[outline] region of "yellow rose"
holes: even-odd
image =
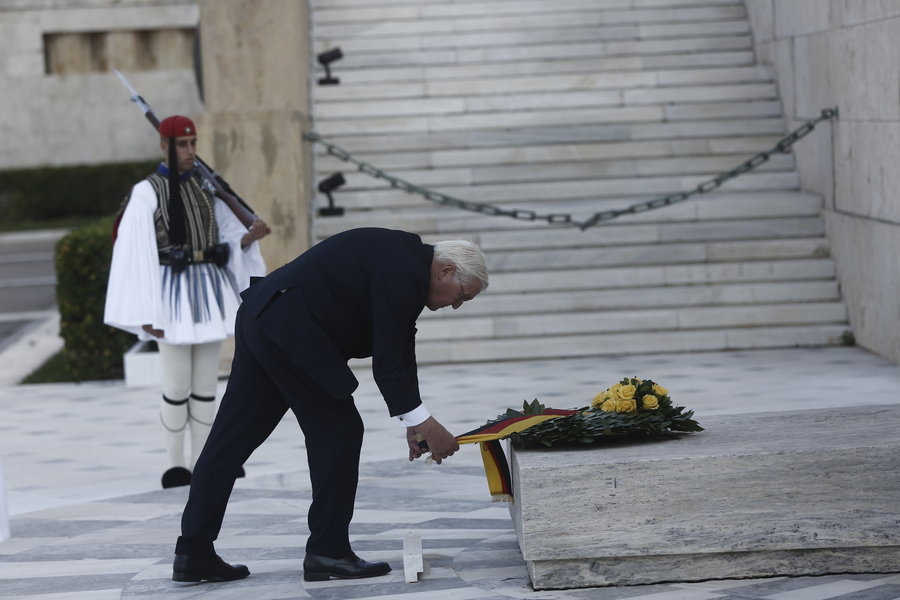
[[[602,405],[603,402],[607,399],[608,391],[603,391],[595,396],[592,402],[592,408],[596,408]]]
[[[621,399],[616,402],[616,407],[618,412],[636,412],[637,408],[636,401],[632,398],[630,399]]]
[[[659,385],[654,383],[652,387],[653,392],[659,396],[662,397],[662,396],[666,396],[668,395],[668,391],[666,389]]]
[[[635,396],[636,391],[636,387],[630,383],[626,385],[621,385],[617,391],[617,395],[620,400],[633,400]]]
[[[617,408],[617,401],[613,399],[606,399],[600,407],[601,410],[609,412],[616,412]]]
[[[659,408],[658,400],[656,396],[648,394],[642,398],[642,405],[644,409],[652,410]]]

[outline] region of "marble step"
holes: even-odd
[[[491,9],[499,4],[485,3],[481,12],[464,15],[414,15],[407,12],[402,16],[394,16],[398,11],[383,7],[359,8],[342,11],[316,11],[316,36],[320,38],[345,38],[427,36],[437,38],[452,35],[463,36],[490,33],[496,34],[569,30],[594,30],[596,35],[604,35],[604,30],[620,28],[627,31],[637,31],[639,26],[651,24],[675,27],[681,24],[699,25],[747,21],[745,7],[739,4],[698,7],[634,8],[616,10],[589,4],[534,13],[505,14],[497,15]],[[694,35],[702,35],[707,29],[692,29]],[[555,9],[558,0],[550,4]],[[746,27],[738,32],[746,33]]]
[[[596,12],[598,8],[596,0],[556,0],[551,3],[541,0],[488,1],[422,2],[380,0],[374,8],[369,0],[317,0],[312,3],[315,8],[316,23],[322,25],[368,21],[400,21],[414,19],[444,19],[448,18],[540,14],[556,14],[582,11],[588,9]],[[657,0],[605,0],[600,9],[618,12],[627,9],[655,9],[672,5],[672,1],[664,2]],[[743,4],[738,0],[678,0],[679,7],[739,7]]]
[[[320,131],[330,130],[329,121],[392,119],[411,117],[456,117],[468,115],[479,115],[482,121],[498,114],[510,115],[504,123],[510,119],[525,120],[532,112],[537,125],[541,125],[547,116],[542,111],[557,113],[581,110],[591,111],[599,108],[618,109],[650,105],[660,105],[655,114],[662,114],[667,121],[731,118],[735,119],[776,117],[782,114],[780,101],[776,98],[774,85],[770,83],[721,85],[715,89],[710,86],[695,86],[675,88],[618,90],[572,90],[553,92],[537,90],[531,93],[495,94],[475,97],[359,100],[342,102],[327,102],[320,105]],[[555,119],[570,122],[571,116],[561,115]],[[467,127],[474,119],[458,119]]]
[[[330,24],[317,22],[316,38],[328,41],[367,38],[437,37],[488,33],[501,35],[535,33],[537,38],[526,43],[542,40],[539,33],[551,30],[562,30],[575,32],[573,39],[640,39],[750,33],[743,6],[732,6],[715,9],[674,9],[663,11],[629,11],[617,14],[621,20],[610,20],[610,13],[589,6],[579,11],[555,11],[548,14],[512,15],[497,17],[482,15],[475,17],[392,20]],[[352,11],[358,15],[362,11]]]
[[[474,343],[469,340],[439,340],[417,343],[416,352],[418,364],[441,364],[463,362],[473,362],[601,356],[762,349],[838,345],[842,343],[842,335],[850,329],[845,323],[801,326],[782,326],[634,332],[561,336],[546,336],[484,340]]]
[[[435,47],[430,44],[399,49],[390,46],[383,40],[366,40],[362,42],[347,40],[317,40],[315,44],[316,52],[323,52],[336,46],[341,47],[344,54],[339,66],[350,68],[375,67],[463,65],[472,63],[491,64],[540,60],[551,61],[583,58],[636,56],[645,58],[662,55],[753,51],[752,35],[739,35],[693,38],[677,38],[657,40],[574,41],[559,34],[560,40],[534,44],[519,43],[503,46],[484,46],[460,47],[452,43],[453,35],[448,41],[449,47]]]
[[[454,321],[458,319],[493,316],[521,317],[525,315],[539,316],[560,313],[672,308],[688,307],[703,308],[722,306],[737,306],[752,312],[757,304],[840,302],[841,298],[837,282],[833,280],[804,280],[721,284],[717,283],[677,286],[652,286],[635,290],[628,288],[601,288],[584,290],[548,291],[544,287],[524,293],[505,293],[491,289],[474,301],[463,305],[465,309],[422,313],[420,322],[435,320]]]
[[[529,182],[544,182],[582,180],[620,179],[626,177],[647,177],[705,175],[729,171],[745,160],[747,156],[705,156],[589,161],[500,165],[491,165],[479,167],[454,167],[407,170],[400,169],[389,171],[392,176],[429,188],[453,185],[510,184]],[[341,188],[342,192],[376,189],[383,186],[368,174],[349,171],[345,173],[346,185]],[[793,155],[775,155],[755,169],[756,173],[794,170]],[[336,168],[320,170],[320,177],[333,171],[344,171],[338,164]]]
[[[349,57],[346,63],[342,61],[333,65],[334,75],[339,75],[341,82],[339,87],[317,86],[314,91],[317,98],[340,98],[342,90],[349,89],[352,95],[354,89],[365,84],[373,86],[384,81],[391,85],[383,85],[380,94],[387,96],[391,87],[398,87],[399,82],[406,82],[416,86],[423,82],[463,79],[524,76],[535,76],[544,74],[591,73],[614,71],[679,69],[686,70],[701,68],[731,67],[735,68],[755,66],[752,50],[701,53],[674,53],[662,55],[615,57],[593,56],[569,59],[539,60],[479,64],[473,63],[460,65],[444,64],[417,66],[390,66],[373,62],[370,66],[354,66],[360,57]],[[320,68],[319,77],[325,71]]]
[[[633,291],[662,286],[788,281],[826,280],[835,278],[835,262],[829,257],[799,259],[777,259],[737,262],[592,268],[521,272],[491,272],[489,293],[524,293],[545,289],[564,291],[627,288]]]
[[[317,119],[317,131],[326,138],[343,135],[383,135],[388,134],[396,136],[421,132],[483,131],[493,129],[513,129],[521,127],[541,127],[570,126],[580,123],[594,123],[599,124],[663,122],[664,110],[659,106],[641,106],[635,107],[582,108],[562,111],[554,110],[503,112],[485,114],[421,115],[386,117],[372,117],[360,119]]]
[[[806,217],[794,218],[738,219],[727,221],[679,222],[660,224],[629,224],[625,223],[601,225],[587,230],[549,228],[524,231],[483,231],[468,235],[455,233],[423,236],[424,241],[431,243],[444,239],[460,237],[474,241],[489,255],[489,266],[494,270],[508,268],[517,257],[510,253],[524,253],[534,261],[529,267],[538,270],[550,265],[554,268],[571,268],[573,264],[596,267],[614,265],[606,262],[589,262],[593,253],[598,252],[633,262],[637,257],[643,262],[670,262],[669,258],[661,258],[645,249],[660,244],[659,253],[669,253],[678,260],[696,261],[696,244],[719,242],[732,243],[759,240],[774,242],[781,240],[796,241],[806,238],[821,239],[825,234],[824,221],[818,214]],[[416,233],[415,229],[400,223],[398,228]],[[665,246],[689,243],[693,246]]]
[[[563,91],[567,93],[602,90],[620,92],[618,98],[620,102],[624,100],[622,87],[638,85],[649,87],[679,87],[697,85],[719,85],[743,83],[772,83],[773,73],[768,64],[726,68],[651,70],[653,69],[611,71],[600,73],[589,71],[568,74],[557,71],[516,76],[508,74],[503,77],[470,76],[450,80],[433,80],[427,77],[417,82],[376,84],[371,82],[356,83],[342,79],[341,86],[316,86],[314,90],[315,100],[320,103],[319,109],[342,103],[365,101],[369,103],[406,98],[420,100],[445,97],[472,100],[479,96],[498,96],[514,98],[516,92],[553,93]]]
[[[491,11],[506,12],[520,13],[530,11],[544,11],[551,10],[558,5],[552,4],[550,8],[544,0],[454,0],[450,2],[443,0],[378,0],[378,7],[402,7],[415,12],[410,14],[440,15],[479,14],[485,9],[484,5],[489,3]],[[603,7],[618,10],[629,8],[655,8],[673,6],[673,0],[604,0]],[[354,9],[360,7],[370,7],[373,0],[312,0],[311,4],[316,11]],[[677,6],[702,6],[743,4],[740,0],[677,0]],[[560,0],[559,7],[575,7],[586,4],[596,4],[596,0]]]
[[[517,81],[499,82],[477,86],[483,93],[476,91],[470,96],[465,88],[456,89],[455,95],[439,95],[435,97],[383,98],[370,97],[346,98],[340,101],[324,100],[318,104],[317,121],[417,116],[449,116],[462,114],[527,112],[541,109],[558,111],[576,108],[626,107],[661,104],[664,113],[671,119],[773,116],[782,114],[774,83],[767,81],[655,87],[651,77],[628,75],[634,80],[627,84],[594,76],[546,78],[546,82],[535,80],[522,82],[523,86],[518,86]],[[681,103],[686,106],[669,106]]]
[[[488,149],[476,148],[457,150],[439,150],[387,153],[353,152],[355,158],[392,173],[402,170],[451,168],[464,166],[483,167],[494,165],[516,165],[539,164],[544,165],[582,161],[594,161],[707,156],[711,158],[725,156],[740,160],[773,147],[780,140],[780,136],[745,136],[727,138],[671,140],[659,140],[624,142],[536,145],[494,148]],[[320,175],[337,171],[352,171],[355,167],[328,153],[322,145],[316,145],[316,167]]]
[[[524,272],[569,269],[601,268],[606,267],[657,266],[783,259],[809,259],[829,256],[830,245],[826,237],[803,237],[799,238],[731,240],[723,241],[657,243],[656,244],[550,250],[539,249],[491,252],[488,257],[488,266],[491,272]]]
[[[482,232],[490,232],[495,238],[505,235],[530,237],[543,235],[547,231],[555,231],[568,237],[578,232],[572,227],[552,226],[546,223],[492,216],[429,203],[423,207],[400,210],[352,211],[339,218],[319,218],[316,223],[316,239],[322,239],[346,230],[359,227],[378,227],[409,230],[421,235],[429,242],[452,238],[477,239]],[[652,223],[702,222],[785,217],[818,217],[822,207],[822,199],[816,195],[797,192],[764,192],[760,193],[712,193],[693,197],[686,201],[656,210],[621,216],[596,226],[602,228]],[[553,206],[554,212],[587,212],[582,204],[559,203]],[[593,210],[601,207],[592,205]]]
[[[451,233],[456,232],[473,235],[480,231],[511,231],[552,229],[575,230],[577,224],[599,213],[627,210],[637,205],[638,210],[602,218],[595,226],[603,226],[694,221],[728,220],[754,218],[805,216],[819,213],[810,209],[815,205],[821,206],[821,200],[811,200],[800,207],[793,201],[782,203],[775,200],[756,203],[734,202],[705,202],[702,194],[691,196],[682,201],[648,210],[641,210],[641,206],[651,198],[664,198],[666,194],[630,196],[618,195],[603,198],[598,190],[592,195],[570,198],[559,195],[532,201],[516,198],[505,201],[460,206],[444,205],[416,194],[407,194],[410,204],[378,205],[350,208],[339,198],[334,203],[346,209],[343,217],[323,219],[324,232],[340,231],[353,226],[376,226],[410,228],[425,232]],[[721,194],[744,194],[759,196],[771,193],[779,195],[793,191],[781,189],[730,190],[719,188]],[[315,208],[327,205],[327,199],[318,198]],[[494,209],[509,211],[509,214],[492,214]],[[482,200],[476,194],[473,199]]]
[[[513,130],[495,129],[464,131],[447,130],[438,132],[407,130],[401,135],[382,135],[383,132],[371,132],[361,127],[354,133],[343,134],[319,131],[325,140],[335,143],[352,154],[363,152],[388,152],[520,146],[577,143],[648,140],[690,140],[744,136],[783,136],[785,132],[784,120],[780,118],[744,118],[740,119],[725,119],[616,123],[598,125],[589,121],[578,125],[558,126],[542,126],[531,124]]]
[[[650,331],[654,332],[722,328],[822,324],[842,324],[847,322],[847,312],[843,302],[811,302],[784,304],[759,304],[732,306],[687,306],[667,308],[652,306],[643,310],[612,310],[606,311],[539,314],[516,314],[489,316],[461,316],[450,319],[434,319],[423,316],[417,323],[416,343],[443,340],[471,340],[474,344],[483,339],[617,333]],[[456,313],[466,312],[461,308]]]
[[[693,190],[701,183],[719,174],[711,172],[707,175],[698,175],[595,179],[573,181],[537,182],[472,185],[434,186],[429,190],[464,200],[503,207],[558,212],[557,202],[571,200],[632,199],[621,204],[623,207],[639,201],[647,200],[684,190]],[[341,191],[335,194],[335,201],[349,210],[394,209],[405,207],[420,207],[430,202],[419,195],[391,188],[379,181],[374,180],[372,189],[353,191]],[[799,175],[794,171],[754,172],[741,175],[722,184],[721,191],[778,191],[799,189]],[[610,208],[585,206],[581,209],[592,213]]]
[[[730,241],[761,239],[783,239],[809,237],[821,237],[825,235],[824,221],[818,214],[809,217],[789,218],[737,219],[724,221],[680,222],[657,224],[614,223],[596,227],[583,231],[565,231],[557,229],[531,230],[526,233],[513,231],[499,232],[485,231],[475,236],[478,244],[485,252],[541,249],[545,251],[615,246],[620,247],[659,243],[663,244],[687,242]]]
[[[486,131],[500,129],[514,130],[520,128],[549,128],[588,123],[595,127],[605,125],[631,126],[648,123],[664,123],[671,108],[664,105],[680,102],[709,102],[759,100],[777,101],[776,87],[772,83],[718,86],[714,87],[704,86],[650,90],[626,90],[624,107],[577,108],[530,110],[495,110],[491,112],[467,112],[464,102],[451,99],[445,100],[397,102],[410,110],[387,116],[365,114],[364,103],[359,104],[357,114],[353,114],[354,106],[332,105],[326,110],[323,106],[323,116],[317,119],[316,130],[325,138],[350,135],[415,135],[422,132]],[[689,114],[682,109],[685,119],[696,120],[702,113]],[[415,114],[419,110],[427,110],[430,105],[434,114]],[[756,135],[762,132],[751,130],[745,133]],[[345,113],[335,116],[335,112]],[[378,108],[396,110],[388,107]]]

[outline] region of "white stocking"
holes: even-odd
[[[191,346],[191,358],[192,370],[191,383],[192,391],[189,402],[189,409],[191,437],[191,471],[196,463],[208,437],[216,412],[216,404],[215,399],[218,382],[218,370],[221,347],[220,341],[211,343],[199,344]]]
[[[163,396],[160,411],[160,417],[163,427],[165,444],[169,460],[170,467],[186,467],[185,460],[185,431],[188,420],[188,400],[178,401],[170,400]]]
[[[187,468],[185,457],[185,431],[189,422],[188,401],[191,389],[191,347],[187,346],[158,343],[163,370],[163,401],[161,407],[161,420],[163,425],[165,443],[169,459],[170,467],[180,467]]]
[[[221,341],[191,345],[173,345],[160,343],[159,348],[163,369],[163,398],[184,399],[181,405],[175,406],[171,400],[163,403],[162,419],[166,432],[166,446],[172,466],[186,467],[184,442],[186,425],[191,424],[191,455],[190,468],[192,469],[207,439],[215,414],[215,399],[218,376],[218,365],[221,348]]]

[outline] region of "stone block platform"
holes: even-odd
[[[510,509],[523,555],[535,590],[776,576],[892,572],[900,563],[900,404],[885,405],[717,416],[700,420],[706,431],[671,439],[611,442],[590,447],[510,450],[514,497]]]

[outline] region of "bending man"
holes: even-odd
[[[306,581],[379,576],[392,570],[386,562],[368,562],[353,554],[348,535],[357,486],[363,423],[351,397],[358,384],[347,363],[350,358],[372,357],[373,375],[390,413],[406,430],[410,461],[423,454],[415,438],[423,437],[438,464],[459,448],[453,435],[432,417],[420,399],[415,358],[415,321],[425,306],[434,311],[451,305],[455,310],[489,286],[483,253],[472,242],[452,241],[424,244],[416,234],[371,228],[347,231],[327,239],[245,291],[236,326],[236,349],[230,379],[208,442],[196,467],[177,545],[172,578],[177,581],[221,581],[245,578],[250,572],[244,565],[229,565],[216,555],[213,545],[221,527],[228,499],[240,467],[270,434],[288,409],[293,411],[305,437],[313,496],[308,515],[309,535],[303,567]]]

